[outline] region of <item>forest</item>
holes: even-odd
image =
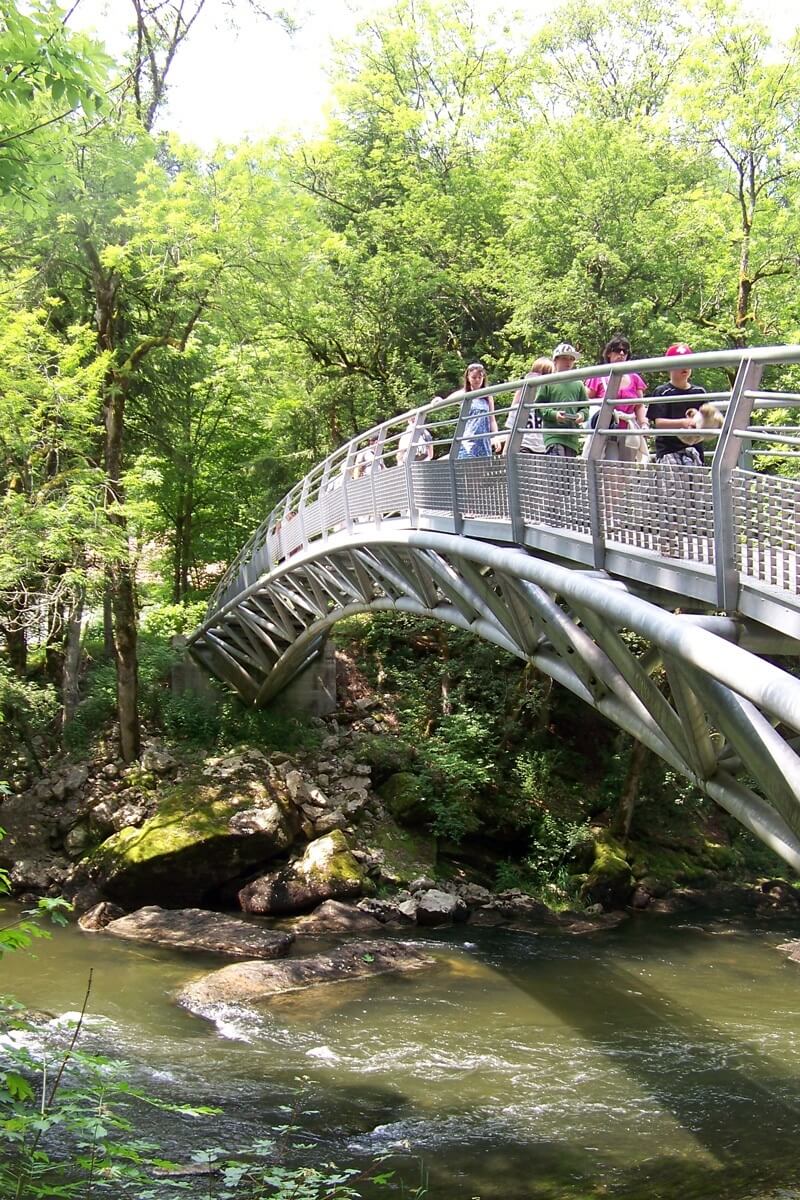
[[[471,635],[397,612],[350,616],[335,629],[341,707],[325,721],[250,707],[210,681],[193,692],[170,687],[183,656],[175,640],[195,630],[228,564],[281,497],[318,461],[365,428],[458,388],[472,359],[486,364],[491,383],[517,379],[562,340],[596,363],[613,333],[629,338],[635,359],[684,341],[697,351],[800,343],[800,28],[783,42],[731,0],[564,0],[531,27],[463,0],[391,0],[334,49],[331,107],[321,130],[203,148],[180,141],[165,117],[176,66],[212,12],[293,26],[302,9],[248,0],[114,0],[130,17],[125,49],[112,55],[53,0],[0,0],[0,920],[0,958],[17,1000],[0,997],[0,1197],[238,1195],[243,1200],[349,1200],[392,1192],[417,1200],[639,1200],[643,1197],[798,1198],[796,985],[797,939],[800,894],[782,862],[680,774],[534,667]],[[39,959],[23,953],[47,916],[63,925]],[[800,367],[772,368],[769,387],[800,393]],[[755,469],[795,475],[798,457],[755,459]]]
[[[572,1],[553,11],[531,39],[520,43],[512,21],[483,22],[465,0],[402,0],[363,22],[351,43],[338,46],[333,78],[335,103],[323,134],[220,146],[210,155],[180,141],[158,123],[174,66],[206,0],[132,1],[128,52],[118,61],[71,26],[62,9],[46,0],[28,8],[1,0],[0,43],[7,76],[0,97],[0,306],[0,731],[8,779],[22,787],[59,739],[70,750],[114,717],[123,761],[137,759],[144,723],[156,721],[167,634],[193,629],[220,573],[278,497],[314,463],[358,430],[458,385],[465,362],[480,356],[494,381],[520,376],[532,358],[563,337],[594,362],[611,332],[624,331],[638,356],[655,354],[679,338],[701,349],[798,341],[800,324],[796,283],[800,229],[800,37],[774,45],[767,30],[722,0],[678,7],[661,0]],[[479,688],[449,697],[442,716],[461,723],[475,717]],[[527,706],[526,682],[512,708]]]

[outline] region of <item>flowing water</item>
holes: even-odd
[[[81,1009],[90,967],[93,977],[86,1037],[91,1045],[129,1061],[134,1081],[167,1098],[222,1105],[224,1114],[207,1122],[162,1116],[158,1135],[167,1152],[186,1159],[192,1145],[238,1146],[283,1118],[280,1108],[303,1091],[316,1114],[308,1118],[322,1158],[359,1165],[385,1151],[410,1193],[423,1177],[434,1200],[575,1200],[601,1196],[645,1200],[755,1196],[800,1182],[800,965],[788,962],[774,947],[789,936],[800,936],[800,926],[717,921],[703,925],[643,916],[614,931],[581,938],[460,928],[416,939],[438,959],[435,969],[324,987],[276,999],[256,1014],[231,1009],[202,1019],[178,1008],[170,997],[186,979],[223,963],[220,959],[174,953],[65,928],[34,951],[3,958],[1,988],[28,1005],[57,1015]],[[303,941],[301,953],[313,953],[322,943]]]

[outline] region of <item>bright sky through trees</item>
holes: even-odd
[[[169,102],[160,123],[189,141],[211,149],[218,141],[234,142],[245,136],[260,137],[285,129],[307,133],[321,122],[330,91],[327,72],[331,64],[331,40],[350,37],[361,17],[378,12],[387,5],[370,0],[309,0],[289,8],[299,23],[298,31],[290,36],[278,23],[254,17],[241,4],[235,18],[238,28],[234,28],[229,10],[217,0],[210,0],[176,63],[170,80]],[[124,45],[124,31],[131,18],[130,0],[79,0],[70,24],[95,31],[114,54]],[[496,13],[516,12],[514,18],[504,17],[512,29],[535,25],[553,8],[547,0],[531,0],[502,7],[493,0],[474,0],[475,11],[499,30]],[[799,21],[795,0],[774,0],[766,6],[758,0],[746,0],[743,7],[768,24],[777,37],[788,37]]]

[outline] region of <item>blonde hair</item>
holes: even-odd
[[[536,359],[530,368],[528,374],[535,375],[548,375],[554,372],[554,364],[552,358],[543,356]]]

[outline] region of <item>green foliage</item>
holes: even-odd
[[[149,605],[143,612],[140,623],[140,627],[143,633],[152,637],[166,640],[172,637],[191,633],[202,621],[205,614],[206,605],[203,600],[187,603],[166,603]]]
[[[12,673],[0,658],[0,758],[6,768],[12,764],[25,760],[38,769],[40,765],[38,747],[51,738],[58,709],[58,699],[54,688],[34,681],[23,680]]]
[[[91,118],[105,109],[106,72],[110,63],[97,44],[67,28],[63,9],[48,0],[22,7],[13,0],[0,0],[0,60],[5,65],[0,101],[0,195],[23,211],[34,211],[38,188],[64,174],[64,130],[78,111]]]
[[[457,842],[481,826],[478,804],[481,790],[491,780],[493,773],[492,746],[487,740],[485,723],[479,714],[468,709],[443,718],[435,734],[426,741],[423,749],[424,773],[430,782],[430,806],[433,818],[432,826],[434,833]]]
[[[587,828],[583,823],[562,819],[548,811],[543,811],[535,828],[531,832],[528,854],[524,857],[524,865],[536,887],[540,889],[546,885],[552,885],[569,892],[571,885],[569,865],[571,856],[579,845],[587,841]]]

